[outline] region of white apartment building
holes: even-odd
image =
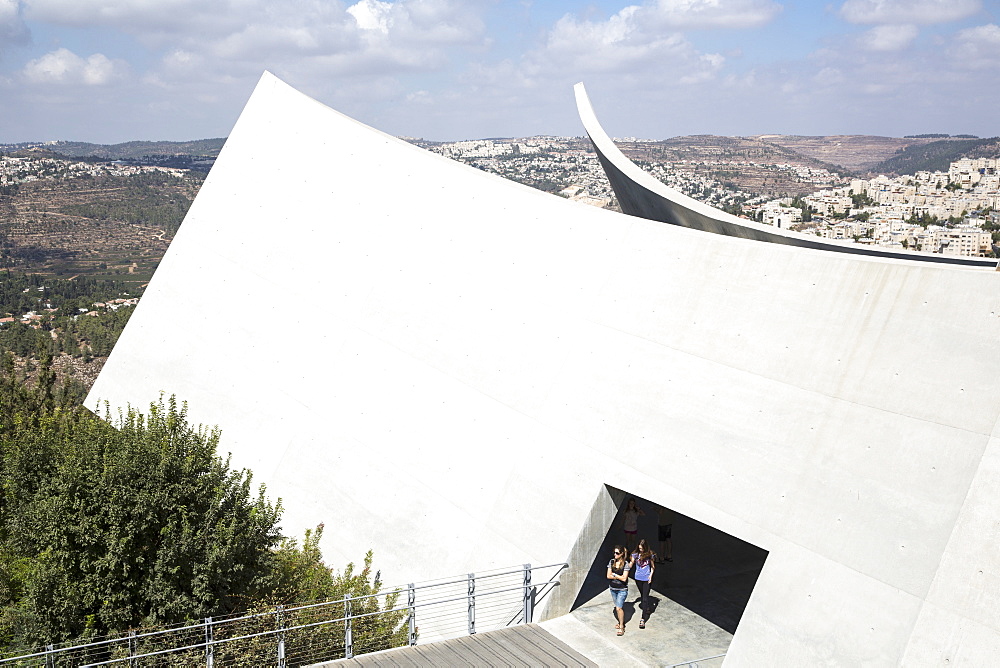
[[[948,176],[951,182],[958,183],[965,187],[977,185],[984,176],[993,176],[997,174],[999,160],[995,159],[976,158],[972,159],[965,158],[951,163]]]
[[[781,201],[772,201],[766,203],[761,207],[763,223],[785,229],[789,228],[791,225],[802,221],[802,210],[796,207],[782,206]]]
[[[806,203],[816,211],[819,215],[831,215],[835,213],[840,214],[849,211],[853,203],[851,197],[834,195],[828,191],[821,191],[814,195],[803,198]]]
[[[991,233],[965,224],[951,229],[941,229],[936,232],[936,242],[942,253],[949,255],[972,256],[985,256],[991,249]]]

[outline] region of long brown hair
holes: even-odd
[[[637,552],[641,560],[646,561],[650,560],[653,555],[652,551],[649,549],[648,544],[645,538],[644,538],[639,541]]]
[[[614,549],[619,555],[612,560],[614,568],[624,568],[626,561],[626,551],[624,547],[620,545],[616,545]]]

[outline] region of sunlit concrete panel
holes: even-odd
[[[847,254],[712,234],[568,202],[442,158],[361,125],[264,75],[88,399],[88,405],[142,406],[166,391],[188,401],[193,420],[220,427],[235,465],[248,467],[285,506],[284,530],[291,536],[324,521],[324,553],[331,565],[358,559],[371,547],[385,582],[409,582],[514,564],[570,561],[565,592],[551,597],[543,614],[559,614],[573,601],[615,514],[608,487],[649,499],[769,552],[726,661],[734,665],[843,663],[836,658],[877,663],[979,651],[968,644],[1000,637],[994,601],[1000,600],[1000,558],[976,537],[1000,511],[994,447],[1000,404],[1000,275],[995,271]],[[930,612],[976,628],[938,646],[914,639]]]

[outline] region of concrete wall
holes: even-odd
[[[345,118],[265,74],[87,401],[144,406],[164,390],[188,401],[193,419],[223,428],[222,447],[284,501],[286,533],[326,522],[324,553],[334,565],[373,549],[385,582],[404,582],[527,562],[575,561],[566,584],[582,581],[581,545],[602,535],[591,524],[612,512],[605,485],[650,499],[770,552],[733,643],[726,665],[973,662],[1000,650],[1000,561],[996,549],[1000,481],[1000,289],[996,272],[833,253],[710,234],[566,202],[423,151]]]

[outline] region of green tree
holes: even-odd
[[[229,460],[217,455],[220,431],[189,425],[185,406],[172,397],[151,404],[146,415],[133,410],[100,418],[81,406],[82,384],[70,378],[59,385],[51,373],[51,355],[42,351],[38,381],[29,387],[17,370],[13,354],[0,351],[0,644],[10,653],[35,651],[49,642],[76,641],[103,634],[124,634],[127,630],[267,610],[268,616],[246,620],[248,634],[273,628],[275,606],[332,598],[339,603],[321,608],[308,607],[289,612],[288,626],[321,622],[344,614],[344,597],[365,597],[351,604],[352,613],[367,615],[353,622],[354,651],[360,653],[406,643],[405,612],[384,612],[397,604],[398,592],[385,592],[369,551],[360,570],[349,564],[340,573],[325,565],[319,546],[324,526],[307,532],[301,544],[278,534],[281,505],[265,499],[263,486],[254,492],[249,472],[230,469]],[[317,657],[335,657],[329,653],[344,644],[344,623],[323,624],[289,632],[288,640]],[[227,644],[223,653],[241,665],[260,665],[273,659],[273,645],[268,639]],[[152,640],[146,651],[166,648]]]
[[[278,602],[325,600],[360,599],[351,602],[350,611],[353,615],[363,615],[352,622],[353,647],[356,653],[377,651],[407,644],[409,631],[404,625],[406,611],[385,612],[397,606],[400,592],[383,592],[380,572],[372,573],[373,552],[368,551],[359,572],[351,562],[339,573],[324,564],[319,546],[323,530],[322,523],[313,531],[307,530],[301,548],[295,539],[285,539],[275,552],[276,561],[274,597]],[[298,631],[288,641],[315,648],[341,647],[344,641],[343,624],[323,625],[311,630]],[[295,614],[294,623],[306,624],[345,613],[345,607],[327,608],[317,610],[306,610]]]
[[[172,398],[151,404],[148,417],[133,410],[105,422],[81,408],[44,411],[32,417],[18,413],[0,436],[4,452],[2,551],[7,588],[0,630],[8,639],[27,646],[141,626],[170,623],[233,612],[270,591],[280,505],[267,502],[262,489],[253,494],[249,472],[231,470],[228,461],[215,454],[220,432],[189,426],[185,407]]]

